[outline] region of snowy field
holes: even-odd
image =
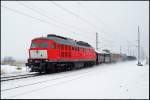
[[[26,99],[30,98],[37,99],[72,99],[70,98],[77,99],[129,99],[149,99],[149,66],[148,64],[143,66],[137,66],[137,61],[131,61],[127,62],[122,62],[114,64],[104,64],[97,66],[96,66],[89,68],[78,70],[66,72],[57,73],[46,75],[34,77],[27,78],[23,79],[13,80],[6,82],[1,82],[1,98],[3,99],[7,98],[8,99],[13,99],[11,98],[19,99],[26,98]]]
[[[17,75],[29,73],[29,69],[26,67],[24,66],[26,65],[22,65],[19,67],[21,69],[18,69],[18,67],[16,66],[5,65],[1,65],[1,77],[6,76],[4,77],[8,76]]]

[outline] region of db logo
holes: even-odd
[[[38,50],[36,50],[36,53],[38,53]]]

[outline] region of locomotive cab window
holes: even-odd
[[[55,44],[53,43],[51,43],[50,46],[50,48],[54,49],[55,48]]]
[[[48,48],[48,42],[45,42],[41,41],[40,44],[40,48]]]
[[[32,42],[31,47],[32,48],[37,48],[38,43],[36,42]]]

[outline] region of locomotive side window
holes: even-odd
[[[40,42],[40,48],[48,48],[48,42]]]
[[[31,47],[32,48],[37,48],[37,44],[39,43],[36,42],[32,42]]]

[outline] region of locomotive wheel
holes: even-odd
[[[66,71],[70,71],[71,70],[71,66],[68,64],[64,67],[67,67],[65,69]]]
[[[70,71],[74,69],[74,64],[70,63],[67,65],[67,71]]]

